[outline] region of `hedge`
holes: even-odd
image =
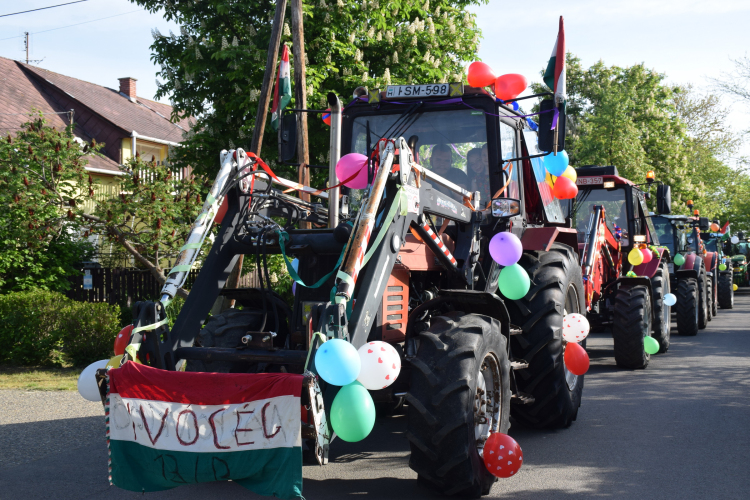
[[[18,292],[0,296],[0,363],[20,365],[58,365],[63,363],[78,366],[84,366],[94,361],[111,357],[115,337],[120,329],[120,312],[119,307],[101,303],[76,302],[59,293],[41,290]]]

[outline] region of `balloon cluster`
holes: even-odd
[[[488,438],[484,446],[482,456],[485,466],[490,473],[499,478],[508,478],[516,474],[521,467],[523,462],[523,453],[519,445],[513,438],[506,434],[494,432]]]
[[[394,382],[400,373],[401,365],[400,356],[392,345],[379,341],[368,342],[358,350],[350,343],[341,339],[333,339],[321,344],[315,355],[315,367],[320,377],[329,384],[341,387],[334,399],[330,412],[331,424],[338,437],[347,442],[355,442],[364,439],[372,430],[375,420],[375,406],[368,390],[378,390],[386,388]]]
[[[589,357],[585,350],[579,343],[583,341],[588,335],[590,331],[590,325],[587,319],[584,315],[577,313],[573,313],[566,315],[563,319],[563,330],[562,334],[563,338],[566,342],[564,356],[563,356],[565,365],[568,370],[575,375],[583,375],[588,371],[590,363]]]
[[[497,234],[490,240],[489,247],[490,254],[494,261],[503,266],[498,279],[498,286],[501,293],[507,298],[511,300],[517,300],[523,298],[528,292],[530,288],[530,279],[525,269],[517,263],[523,254],[523,247],[519,238],[514,234],[510,232],[502,232]]]
[[[562,200],[575,198],[579,192],[576,184],[577,176],[574,168],[569,165],[569,158],[567,152],[563,150],[554,155],[552,154],[544,157],[544,163],[549,179],[544,179],[551,185],[553,195],[557,198]]]
[[[523,75],[517,74],[507,74],[497,77],[489,65],[480,61],[476,61],[469,65],[467,79],[470,86],[479,88],[493,86],[495,95],[499,99],[505,101],[514,99],[524,91],[528,86],[528,80]]]

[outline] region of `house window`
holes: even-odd
[[[158,165],[163,165],[162,152],[162,146],[158,146],[145,143],[141,141],[136,141],[136,149],[140,156],[142,160],[150,162],[154,157]]]

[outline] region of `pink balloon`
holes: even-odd
[[[650,249],[646,248],[645,249],[641,249],[641,252],[643,256],[643,264],[648,263],[652,260],[653,256],[652,252]]]
[[[363,189],[367,187],[368,176],[367,167],[367,157],[359,153],[350,153],[340,158],[336,166],[336,173],[340,182],[348,181],[352,176],[356,176],[344,184],[351,189]]]
[[[518,74],[505,74],[497,78],[495,84],[495,93],[497,97],[503,100],[508,100],[513,99],[523,92],[528,86],[528,81],[525,76]]]

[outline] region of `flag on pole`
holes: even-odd
[[[108,371],[108,390],[105,407],[110,483],[127,490],[140,492],[165,490],[185,484],[231,480],[259,494],[285,499],[302,498],[302,465],[300,399],[304,376],[293,374],[237,374],[177,372],[162,370],[127,361],[123,366]]]
[[[272,114],[271,123],[274,130],[278,130],[281,116],[286,105],[290,102],[291,98],[290,68],[289,59],[289,53],[288,46],[285,44],[283,48],[278,70],[272,105]]]
[[[720,231],[721,234],[727,234],[729,229],[730,223],[728,220],[723,226]]]
[[[566,97],[566,54],[564,24],[563,17],[560,15],[558,36],[553,48],[552,53],[543,77],[545,84],[554,92],[554,99],[556,104],[565,103]]]

